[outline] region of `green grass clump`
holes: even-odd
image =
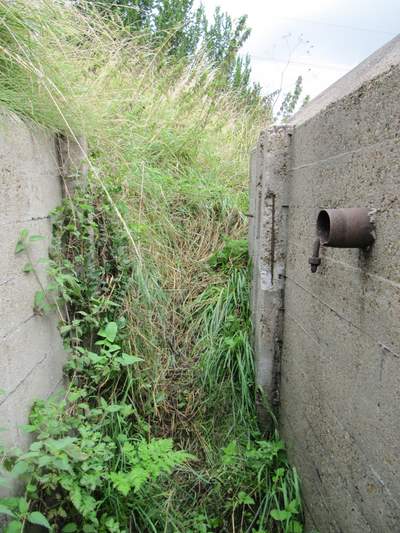
[[[0,512],[10,516],[9,532],[22,531],[29,522],[57,531],[108,532],[302,532],[300,498],[296,472],[287,463],[283,444],[276,434],[264,441],[257,427],[254,404],[254,372],[250,333],[249,286],[246,226],[248,152],[267,116],[261,105],[250,108],[232,91],[222,90],[217,74],[200,53],[188,64],[146,45],[146,35],[130,33],[112,13],[106,19],[97,12],[54,1],[31,3],[0,1],[0,103],[10,112],[33,121],[45,130],[88,140],[89,184],[53,212],[54,236],[48,269],[52,282],[35,296],[35,312],[44,314],[54,307],[60,310],[60,330],[70,355],[66,370],[69,380],[66,392],[45,402],[37,401],[25,430],[35,435],[30,449],[4,458],[4,467],[25,482],[25,495],[0,501]],[[30,237],[25,231],[19,238],[17,252],[29,255]]]

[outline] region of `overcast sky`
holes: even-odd
[[[283,91],[291,90],[298,75],[302,75],[304,82],[304,94],[315,96],[400,32],[400,0],[202,0],[209,16],[218,4],[234,18],[246,13],[252,33],[243,50],[251,55],[254,81],[260,82],[265,92],[269,93],[282,87]]]

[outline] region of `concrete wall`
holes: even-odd
[[[280,396],[280,427],[287,444],[290,458],[301,475],[307,518],[307,531],[354,533],[393,533],[400,530],[400,201],[400,38],[396,38],[302,110],[289,126],[272,129],[262,133],[252,157],[252,164],[250,248],[254,262],[253,291],[253,319],[259,384],[273,403]],[[315,220],[320,208],[365,207],[376,209],[375,219],[377,239],[371,250],[326,248],[322,250],[322,263],[316,274],[311,274],[308,262],[315,234]],[[270,206],[272,195],[275,201],[273,211]]]
[[[22,270],[28,259],[25,253],[15,255],[15,247],[21,229],[27,229],[31,234],[44,236],[44,240],[33,242],[29,250],[33,260],[47,257],[51,233],[50,211],[61,203],[63,186],[60,171],[61,166],[65,183],[71,173],[71,167],[68,163],[69,145],[65,140],[59,140],[35,127],[30,126],[2,111],[0,115],[0,333],[0,347],[0,427],[4,429],[0,434],[1,442],[9,446],[25,446],[29,437],[21,431],[20,424],[26,424],[33,399],[45,398],[62,385],[62,369],[66,356],[57,328],[58,317],[54,314],[39,316],[33,312],[34,293],[47,283],[43,266],[38,269],[38,280],[33,273],[26,274]],[[65,156],[60,162],[60,154]]]

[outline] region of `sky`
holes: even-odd
[[[252,32],[242,51],[251,56],[253,81],[260,82],[266,95],[280,88],[284,92],[292,90],[299,74],[303,76],[303,94],[313,97],[317,95],[400,32],[400,0],[206,0],[202,1],[210,17],[218,4],[234,18],[246,13]]]

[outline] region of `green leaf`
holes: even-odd
[[[19,238],[21,241],[25,241],[27,238],[29,234],[29,233],[28,229],[25,228],[20,231]]]
[[[102,337],[106,338],[109,342],[113,343],[115,339],[117,334],[118,328],[117,324],[114,322],[109,322],[104,329],[101,329],[98,334]]]
[[[92,524],[84,524],[82,529],[83,533],[97,533],[98,529]]]
[[[3,514],[14,518],[16,516],[9,508],[4,505],[0,504],[0,514]]]
[[[88,459],[88,455],[85,453],[81,451],[79,447],[73,444],[72,444],[65,448],[65,452],[75,461],[84,461],[84,460]]]
[[[19,512],[24,515],[28,511],[29,507],[29,503],[23,498],[21,498],[19,502]]]
[[[273,477],[273,481],[276,483],[279,479],[283,477],[285,472],[284,468],[277,468]]]
[[[29,241],[32,242],[34,242],[44,240],[45,237],[41,235],[32,235],[29,237]]]
[[[94,364],[102,363],[106,361],[106,357],[97,355],[97,354],[93,352],[87,351],[87,355],[90,361]]]
[[[285,510],[274,509],[272,510],[271,510],[270,514],[273,519],[277,521],[284,521],[291,518],[292,515],[293,514]]]
[[[37,427],[33,425],[27,424],[23,424],[25,425],[21,425],[20,427],[24,433],[32,433],[36,431],[37,431]]]
[[[123,366],[127,366],[143,361],[143,358],[141,358],[137,356],[129,355],[124,353],[119,358],[118,356],[117,361]]]
[[[42,513],[36,511],[31,513],[30,513],[27,518],[30,523],[44,527],[50,530],[51,528],[50,524],[46,518]]]
[[[16,244],[15,250],[15,254],[18,254],[22,252],[26,249],[26,247],[24,243],[20,241],[19,240]]]
[[[298,511],[298,503],[295,499],[291,501],[286,505],[285,509],[292,514],[296,514]]]
[[[40,309],[44,306],[45,302],[45,295],[44,291],[38,291],[35,293],[34,300],[34,307],[38,309]]]
[[[27,229],[22,229],[19,235],[19,238],[16,244],[15,251],[16,254],[23,252],[26,248],[26,240],[28,236],[29,233]]]
[[[254,499],[244,491],[240,491],[238,495],[238,500],[240,504],[249,505],[251,505],[255,503]]]
[[[119,411],[124,407],[118,404],[107,405],[106,411],[110,413],[114,413]]]
[[[18,477],[26,473],[29,469],[29,465],[27,462],[23,461],[17,461],[11,471],[11,475],[14,477]]]
[[[222,449],[223,453],[223,457],[222,460],[224,465],[228,465],[232,464],[236,461],[236,457],[238,452],[237,448],[237,444],[235,440],[233,440],[229,442],[229,443],[226,447]]]
[[[34,271],[34,267],[33,267],[32,263],[29,262],[25,264],[22,270],[23,272],[28,273],[32,272]]]
[[[77,529],[78,529],[76,524],[71,522],[65,525],[62,530],[62,533],[73,533],[77,531]]]
[[[19,498],[15,497],[10,497],[12,498],[2,498],[1,501],[2,505],[10,509],[14,509],[17,511],[19,507]]]
[[[119,491],[126,497],[132,489],[133,483],[129,475],[121,472],[117,473],[118,472],[113,472],[110,474],[110,478],[115,488]]]
[[[289,526],[288,533],[303,533],[303,527],[301,523],[297,521],[292,521]]]
[[[22,531],[22,525],[20,521],[15,520],[11,522],[7,525],[5,532],[6,533],[21,533]]]

